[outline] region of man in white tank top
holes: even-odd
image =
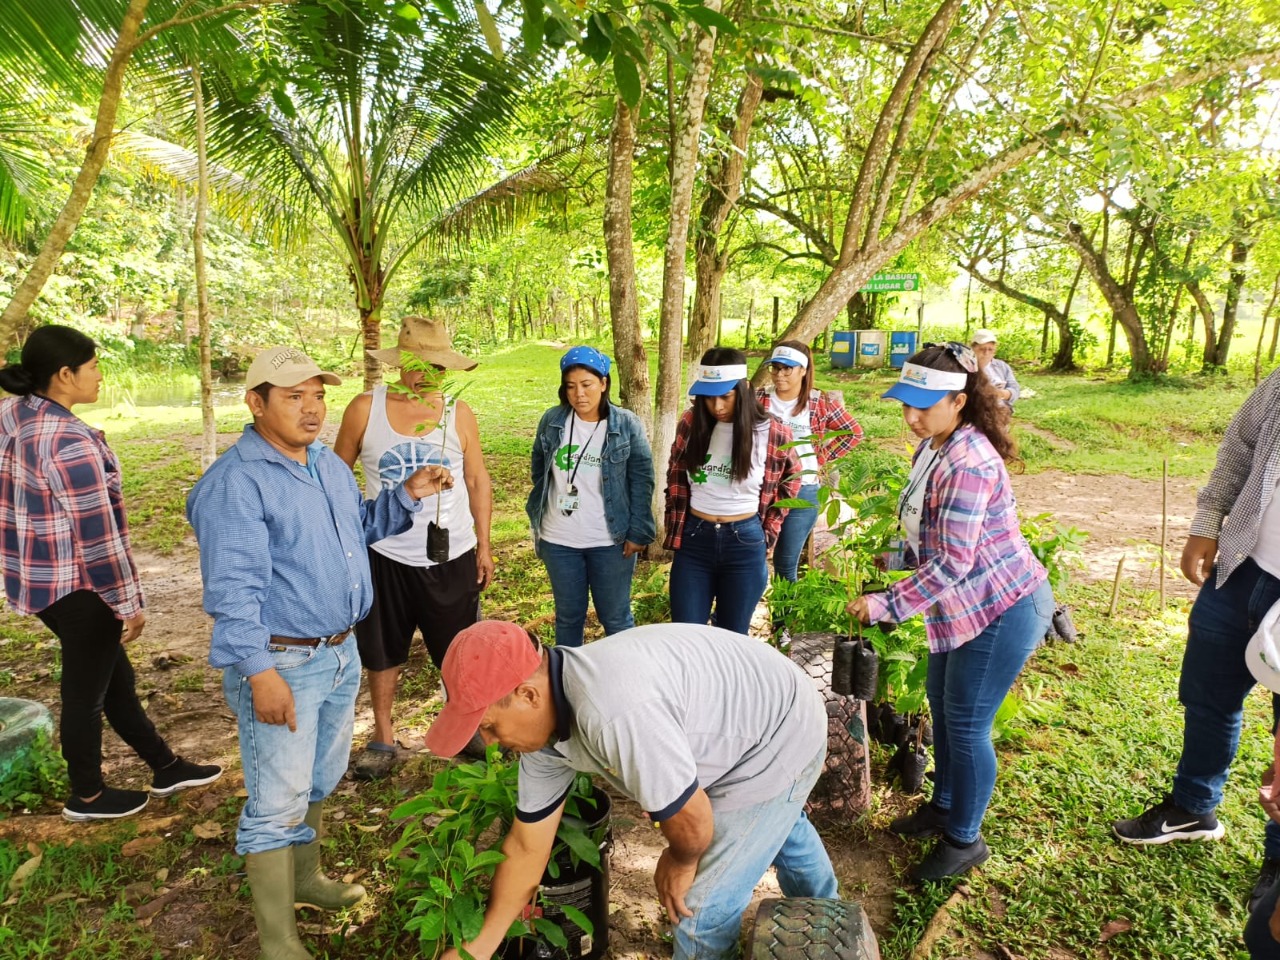
[[[491,581],[494,568],[490,547],[491,481],[481,452],[476,420],[468,405],[436,388],[446,370],[473,370],[477,363],[454,351],[444,323],[421,317],[405,317],[395,348],[369,352],[374,358],[401,369],[399,382],[355,397],[345,412],[334,450],[350,467],[361,462],[367,492],[375,495],[385,486],[398,484],[402,475],[426,464],[445,464],[462,482],[437,497],[427,498],[409,531],[382,540],[369,550],[375,601],[366,619],[356,626],[357,643],[368,676],[375,730],[352,771],[359,779],[378,779],[389,774],[397,759],[397,744],[391,714],[401,668],[407,662],[415,630],[420,630],[432,661],[439,667],[455,634],[479,619],[479,594]],[[432,553],[428,553],[429,527],[445,531],[448,543],[442,546],[432,533]],[[407,362],[406,353],[421,362]]]

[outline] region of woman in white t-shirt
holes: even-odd
[[[582,646],[589,593],[606,636],[634,626],[629,597],[637,554],[657,536],[651,507],[654,481],[651,451],[639,417],[609,402],[611,359],[591,346],[574,346],[561,359],[560,403],[546,411],[539,422],[532,452],[532,489],[526,505],[536,552],[547,568],[555,605],[556,646]]]
[[[670,588],[672,622],[707,623],[714,609],[716,625],[745,635],[768,580],[767,553],[777,539],[786,511],[775,506],[781,500],[794,497],[800,486],[800,464],[789,428],[765,410],[753,393],[747,377],[746,355],[734,349],[716,348],[704,353],[690,392],[695,401],[678,423],[667,476],[665,525],[667,549],[675,551]]]
[[[774,350],[768,362],[772,383],[755,394],[765,409],[791,428],[802,467],[802,482],[797,497],[815,506],[789,509],[773,552],[773,567],[776,575],[792,582],[796,581],[800,555],[817,520],[817,494],[826,464],[847,455],[863,438],[862,428],[843,406],[830,400],[813,386],[812,354],[805,343],[793,340],[780,343]]]

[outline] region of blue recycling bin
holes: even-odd
[[[855,357],[855,333],[851,331],[833,331],[830,355],[830,361],[833,368],[853,368]]]
[[[918,335],[916,331],[892,331],[890,337],[890,363],[893,368],[901,369],[905,363],[917,350]]]

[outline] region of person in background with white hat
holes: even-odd
[[[801,484],[801,469],[790,429],[764,409],[749,385],[745,355],[736,349],[714,348],[704,354],[689,392],[695,400],[678,423],[666,480],[665,547],[676,552],[669,578],[672,622],[706,624],[714,611],[717,626],[745,634],[768,581],[767,553],[777,540],[786,512],[775,503],[795,496]]]
[[[245,856],[262,956],[275,960],[306,960],[310,955],[298,937],[294,901],[329,910],[349,907],[364,897],[364,887],[328,879],[318,866],[324,801],[345,773],[350,751],[361,664],[348,635],[373,601],[366,544],[407,530],[422,501],[453,483],[447,468],[425,465],[371,501],[362,499],[350,470],[317,438],[326,415],[325,386],[342,382],[295,348],[280,347],[263,351],[249,367],[245,398],[254,421],[193,487],[187,499],[187,514],[198,540],[205,609],[214,619],[209,661],[223,672],[223,693],[237,720],[246,797],[237,828],[236,852]]]
[[[817,520],[817,494],[825,465],[846,455],[864,438],[862,428],[843,406],[829,401],[824,393],[813,388],[812,354],[805,343],[793,340],[780,343],[768,359],[772,383],[756,392],[763,408],[791,429],[802,467],[802,481],[797,497],[815,505],[807,508],[791,508],[785,517],[773,554],[774,571],[777,576],[793,582],[797,579],[800,554]]]
[[[995,785],[997,767],[991,732],[995,715],[1028,658],[1044,637],[1056,606],[1044,570],[1021,533],[1006,461],[1016,461],[1016,446],[1008,431],[1008,419],[969,346],[929,344],[904,364],[899,381],[882,396],[900,401],[907,426],[919,439],[908,483],[899,500],[899,520],[905,532],[914,571],[882,593],[865,594],[849,604],[849,612],[865,624],[886,621],[898,623],[923,612],[929,647],[926,684],[934,728],[935,776],[932,800],[890,824],[890,830],[905,837],[940,837],[932,851],[910,871],[915,880],[937,880],[962,874],[990,857],[980,827]]]
[[[630,410],[609,403],[611,359],[591,346],[574,346],[561,357],[560,403],[544,413],[536,429],[531,458],[532,489],[526,503],[536,553],[546,565],[555,604],[555,640],[557,646],[582,646],[589,593],[606,636],[634,627],[631,605],[631,587],[637,555],[657,536],[651,505],[654,483],[652,456],[642,423]]]
[[[1276,488],[1280,473],[1280,370],[1276,370],[1253,391],[1227,427],[1208,483],[1198,493],[1196,510],[1181,560],[1182,574],[1201,587],[1191,610],[1178,692],[1184,711],[1183,745],[1170,794],[1135,818],[1116,821],[1112,828],[1119,839],[1132,844],[1163,844],[1174,840],[1220,839],[1225,830],[1215,815],[1241,735],[1243,702],[1255,683],[1244,653],[1256,626],[1280,597],[1280,497]],[[1250,909],[1280,880],[1280,824],[1268,821],[1265,828],[1262,866],[1249,899]]]
[[[491,582],[494,569],[490,543],[492,484],[481,449],[476,418],[467,403],[439,389],[444,371],[472,371],[478,363],[454,350],[445,324],[434,319],[412,316],[403,319],[396,347],[369,352],[370,356],[401,371],[397,385],[382,384],[354,398],[345,410],[333,451],[352,468],[358,458],[363,468],[366,497],[397,486],[413,471],[424,464],[441,464],[462,480],[417,514],[410,529],[369,546],[375,600],[366,618],[356,626],[356,637],[368,681],[375,729],[352,769],[357,779],[372,780],[388,776],[400,756],[391,714],[401,670],[408,660],[415,630],[420,630],[429,655],[437,668],[456,633],[479,619],[480,594]],[[438,562],[428,558],[428,526],[434,523],[448,531],[448,559]]]
[[[988,329],[977,329],[972,337],[972,348],[982,369],[995,391],[997,397],[1011,410],[1020,396],[1020,387],[1010,365],[1003,360],[996,358],[997,338],[994,332]]]

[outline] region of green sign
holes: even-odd
[[[919,288],[919,273],[915,272],[907,273],[877,273],[860,288],[861,292],[889,292],[914,291]]]

